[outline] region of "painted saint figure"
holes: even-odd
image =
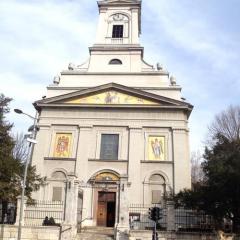
[[[107,104],[111,104],[112,102],[112,98],[110,92],[107,92],[105,98],[105,103]]]
[[[160,140],[159,142],[159,139],[155,138],[154,142],[152,139],[151,143],[152,151],[155,157],[155,158],[159,159],[161,155],[163,152],[162,144]]]
[[[118,103],[119,105],[120,101],[120,100],[117,92],[107,92],[104,100],[106,104],[116,104]]]

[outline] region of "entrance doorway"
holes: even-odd
[[[114,192],[100,192],[102,191],[98,192],[98,201],[97,220],[97,226],[112,227],[114,227],[115,222],[116,208],[116,193]]]

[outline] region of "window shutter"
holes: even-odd
[[[52,201],[62,201],[62,187],[53,187],[53,190]]]

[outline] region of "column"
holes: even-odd
[[[19,225],[20,212],[21,204],[21,196],[18,196],[17,199],[17,207],[16,220],[15,225]],[[22,220],[21,223],[22,221],[22,226],[24,226],[25,213],[26,207],[27,197],[24,197],[23,210],[22,216]]]
[[[66,196],[65,218],[65,222],[64,223],[72,226],[76,226],[77,224],[77,210],[78,192],[78,187],[79,183],[76,179],[78,178],[74,175],[68,175],[67,187]]]
[[[128,188],[129,188],[128,180],[128,176],[127,175],[123,175],[120,177],[119,190],[119,222],[116,227],[116,240],[128,240],[129,238],[129,203],[128,198],[129,198],[128,194],[129,194]]]
[[[172,201],[167,201],[166,205],[167,209],[167,231],[175,231],[175,211],[174,202]]]
[[[92,226],[94,225],[93,218],[92,208],[93,200],[93,188],[89,186],[90,187],[87,187],[83,188],[83,199],[82,214],[82,218],[84,221],[82,223],[82,227],[87,226]]]
[[[61,226],[60,231],[61,239],[63,240],[67,240],[72,239],[76,236],[77,232],[77,209],[78,193],[78,189],[79,181],[75,180],[78,178],[73,174],[69,174],[71,175],[68,175],[68,179],[66,189],[66,195],[65,214],[65,220],[63,224]]]

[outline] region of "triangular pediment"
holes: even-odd
[[[80,96],[74,97],[65,101],[63,101],[63,103],[68,104],[91,104],[110,105],[119,105],[117,104],[126,105],[158,105],[160,104],[155,101],[154,101],[138,96],[127,93],[124,93],[116,89],[108,89],[106,90],[101,92],[90,94],[86,96]]]
[[[55,97],[45,99],[35,102],[35,107],[48,106],[80,106],[89,107],[93,106],[95,107],[99,106],[108,107],[108,106],[135,107],[133,106],[139,107],[143,106],[150,107],[162,107],[166,106],[173,107],[187,107],[191,106],[190,104],[161,96],[140,90],[133,88],[113,83],[107,84],[82,90],[67,94],[62,95]]]

